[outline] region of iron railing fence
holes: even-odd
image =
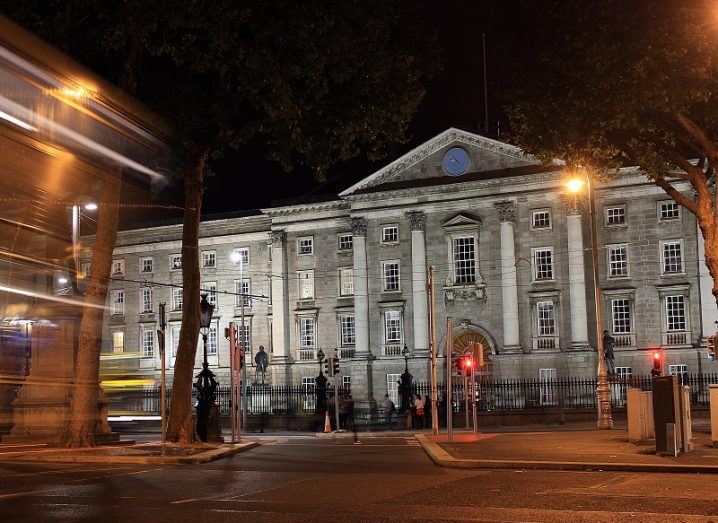
[[[572,378],[559,378],[550,380],[536,379],[477,380],[476,402],[480,411],[517,411],[537,409],[581,409],[596,408],[596,379]],[[313,387],[303,385],[289,386],[257,385],[247,387],[247,406],[249,414],[310,415],[315,413],[317,405],[316,393]],[[110,404],[110,411],[115,413],[128,412],[159,415],[161,402],[159,387],[137,391],[107,394]],[[648,375],[633,375],[625,378],[613,375],[608,378],[613,408],[625,407],[628,388],[652,389],[652,377]],[[718,383],[718,373],[706,374],[688,374],[680,375],[681,384],[689,386],[691,391],[691,402],[693,406],[709,404],[709,385]],[[467,392],[463,379],[459,377],[452,385],[453,408],[455,412],[463,412],[467,402]],[[221,415],[229,415],[229,387],[219,386],[217,394]],[[412,395],[432,396],[430,382],[413,382]],[[445,383],[438,383],[439,397],[442,409],[445,405]],[[345,398],[350,392],[349,387],[340,387],[340,397]],[[167,403],[169,411],[171,391],[168,387],[167,394]],[[327,387],[327,396],[333,395],[333,387]],[[399,395],[398,409],[402,403]]]
[[[317,403],[317,396],[314,388],[301,385],[293,386],[280,386],[262,385],[256,384],[246,388],[248,414],[308,415],[315,414]],[[142,390],[115,392],[105,392],[109,401],[111,414],[132,413],[139,413],[147,415],[159,415],[161,411],[161,391],[159,386]],[[229,416],[230,410],[230,388],[219,386],[217,390],[217,401],[222,416]],[[349,386],[340,386],[339,391],[340,398],[346,398],[351,392]],[[172,389],[167,387],[166,396],[167,409],[169,413]],[[333,396],[334,391],[333,387],[327,387],[327,397]]]
[[[536,379],[477,380],[476,398],[479,411],[515,411],[552,408],[581,409],[597,407],[596,388],[598,379],[572,378]],[[625,407],[628,388],[638,388],[645,391],[652,391],[653,378],[649,375],[633,375],[626,377],[611,375],[608,380],[611,391],[612,407]],[[691,402],[694,406],[709,404],[709,385],[718,383],[718,373],[707,374],[679,374],[680,384],[690,386]],[[463,379],[459,377],[452,385],[453,408],[455,412],[464,412],[468,392]],[[412,386],[413,395],[420,394],[424,397],[432,395],[430,382],[414,382]],[[445,383],[438,383],[440,403],[445,404]]]

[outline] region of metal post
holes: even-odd
[[[470,395],[468,375],[464,375],[463,378],[464,383],[465,405],[465,428],[468,429],[469,427],[469,399]]]
[[[471,394],[472,392],[471,401],[472,405],[473,427],[473,433],[476,434],[478,433],[478,418],[477,414],[476,387],[476,367],[474,359],[474,353],[472,349],[471,360],[472,358],[471,373]]]
[[[600,287],[596,223],[595,206],[595,196],[590,177],[586,175],[589,200],[589,206],[592,249],[596,328],[598,360],[598,375],[596,392],[598,401],[598,429],[613,429],[611,410],[610,390],[607,380],[607,371],[604,354],[602,331],[602,309],[600,303]]]
[[[162,451],[162,455],[165,455],[166,433],[167,416],[166,409],[166,367],[165,354],[166,346],[165,342],[166,316],[166,302],[160,302],[159,307],[159,324],[160,328],[158,332],[159,351],[161,356],[161,425]]]
[[[453,409],[452,386],[452,360],[453,338],[453,327],[451,317],[447,317],[446,324],[446,382],[447,414],[447,438],[450,443],[452,441],[453,429]]]
[[[438,435],[438,395],[437,372],[437,349],[435,335],[435,320],[434,297],[434,281],[433,274],[436,268],[432,265],[428,268],[429,274],[427,288],[427,292],[429,303],[429,323],[430,337],[431,359],[431,383],[432,417],[432,430],[434,435]]]
[[[247,430],[247,369],[246,354],[247,348],[245,345],[246,336],[245,315],[245,305],[246,295],[244,291],[243,264],[243,260],[240,256],[240,277],[242,294],[242,298],[240,304],[240,322],[242,335],[241,344],[242,349],[240,355],[243,360],[241,363],[242,374],[241,385],[239,392],[239,400],[241,412],[241,423],[238,429],[241,435],[242,429]]]
[[[232,444],[236,443],[236,418],[235,377],[236,338],[234,322],[230,322],[228,327],[229,331],[230,361],[230,382],[229,397],[230,417],[231,439]]]
[[[339,400],[340,402],[339,393],[339,388],[338,386],[339,376],[335,374],[334,376],[334,394],[335,414],[336,430],[338,433],[341,429],[340,425],[339,410]],[[334,364],[331,361],[332,369]]]

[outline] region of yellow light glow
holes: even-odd
[[[565,185],[571,192],[576,193],[582,190],[583,186],[585,185],[585,181],[581,179],[577,178],[572,179],[565,183]]]
[[[67,96],[77,98],[90,96],[90,92],[86,87],[79,86],[74,89],[69,87],[62,88],[62,93]]]

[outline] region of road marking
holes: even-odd
[[[179,500],[171,502],[169,503],[172,504],[181,504],[193,502],[200,500],[197,498],[188,498],[190,499]]]
[[[291,485],[322,478],[322,476],[312,476],[307,478],[291,481],[272,487],[270,487],[256,491],[250,492],[236,496],[232,496],[228,498],[223,496],[216,496],[211,499],[216,499],[221,497],[227,500],[235,500],[238,498],[254,495],[274,490],[286,487],[286,486]]]

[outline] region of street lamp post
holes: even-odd
[[[408,368],[408,357],[410,353],[409,348],[405,345],[402,351],[405,361],[405,372],[401,375],[399,389],[401,396],[401,411],[404,412],[409,408],[409,396],[412,391],[413,377]]]
[[[315,409],[316,414],[323,416],[326,409],[326,391],[327,379],[324,375],[322,367],[324,361],[325,355],[322,349],[320,348],[317,353],[317,358],[319,366],[319,373],[315,380],[316,384],[315,391],[316,398]]]
[[[592,186],[590,177],[587,172],[584,180],[577,178],[569,181],[566,185],[571,192],[578,193],[585,182],[589,203],[589,214],[591,235],[595,314],[596,322],[596,332],[598,363],[597,374],[597,385],[596,392],[598,403],[598,420],[597,425],[598,429],[613,429],[611,406],[610,389],[608,385],[607,374],[604,352],[602,330],[602,309],[600,303],[600,291],[597,234],[594,191]]]
[[[217,437],[221,435],[218,431],[218,419],[213,420],[213,425],[217,423],[217,427],[210,427],[211,410],[215,407],[216,391],[218,383],[213,372],[209,369],[208,362],[208,350],[207,345],[214,305],[207,301],[207,294],[202,294],[200,306],[200,330],[203,342],[203,367],[201,372],[197,376],[197,380],[194,385],[197,390],[197,433],[202,441],[208,441],[210,434],[210,428],[215,429],[210,436]]]

